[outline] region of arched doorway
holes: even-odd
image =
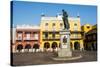
[[[74,48],[75,50],[79,50],[80,49],[80,45],[79,42],[75,42],[74,44]]]
[[[20,44],[17,46],[17,50],[20,52],[23,48],[22,44]]]
[[[29,51],[30,48],[31,50],[31,45],[30,44],[26,44],[25,49],[27,49]]]
[[[54,50],[57,46],[57,43],[55,42],[52,43],[52,47]]]
[[[35,49],[35,53],[38,48],[39,50],[39,45],[38,44],[34,44],[33,47]]]
[[[47,42],[45,43],[44,44],[44,48],[46,48],[46,49],[50,48],[50,44]]]

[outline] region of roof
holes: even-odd
[[[16,29],[41,29],[39,28],[41,27],[32,25],[28,25],[22,24],[24,25],[18,25],[17,24]]]
[[[49,16],[51,17],[47,16],[43,16],[42,18],[41,16],[41,20],[62,20],[62,16]],[[80,18],[78,17],[68,17],[69,20],[80,20]]]

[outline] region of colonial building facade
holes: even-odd
[[[37,50],[35,49],[39,49],[40,45],[40,28],[37,26],[36,26],[22,25],[21,26],[17,26],[16,28],[16,32],[15,45],[15,52],[32,52]]]
[[[60,45],[60,34],[59,34],[62,29],[64,29],[64,23],[63,25],[62,15],[59,15],[55,17],[48,17],[43,15],[41,18],[40,29],[41,27],[41,48],[45,49],[43,50],[47,49],[49,51],[55,50],[59,49]],[[68,18],[70,26],[70,34],[71,32],[70,37],[70,45],[72,50],[79,50],[84,49],[83,44],[83,40],[82,33],[83,33],[81,29],[80,18],[79,16],[75,17],[70,17]]]
[[[87,50],[97,50],[97,25],[92,25],[94,26],[87,24],[83,26],[89,28],[87,29],[84,28],[84,49]]]

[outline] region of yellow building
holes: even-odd
[[[42,49],[53,50],[51,49],[57,50],[60,46],[60,33],[59,35],[60,31],[60,30],[64,29],[64,23],[63,25],[62,15],[59,15],[55,17],[51,17],[43,16],[41,17],[41,21],[40,25],[41,31],[41,38],[40,36],[41,40],[41,44],[40,48]],[[79,17],[74,18],[76,17],[70,17],[68,18],[70,26],[70,34],[71,32],[70,39],[70,43],[71,49],[76,50],[83,49],[83,43],[82,34],[80,21],[80,17],[78,16]]]
[[[82,26],[82,32],[83,30],[85,34],[86,33],[92,29],[92,25],[88,24],[86,24]]]
[[[84,31],[84,49],[87,50],[97,50],[97,24],[92,26],[93,25],[87,24],[86,24],[82,26],[82,30]]]
[[[85,34],[91,30],[92,29],[92,25],[87,23],[88,24],[83,24],[85,25],[81,26],[82,31],[84,32],[83,35],[83,42],[84,40],[83,44],[84,42],[84,48],[86,51],[86,45],[85,41],[86,39]]]

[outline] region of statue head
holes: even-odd
[[[63,15],[67,17],[68,16],[67,12],[63,9],[62,8]]]
[[[62,9],[62,12],[64,12],[64,9]]]

